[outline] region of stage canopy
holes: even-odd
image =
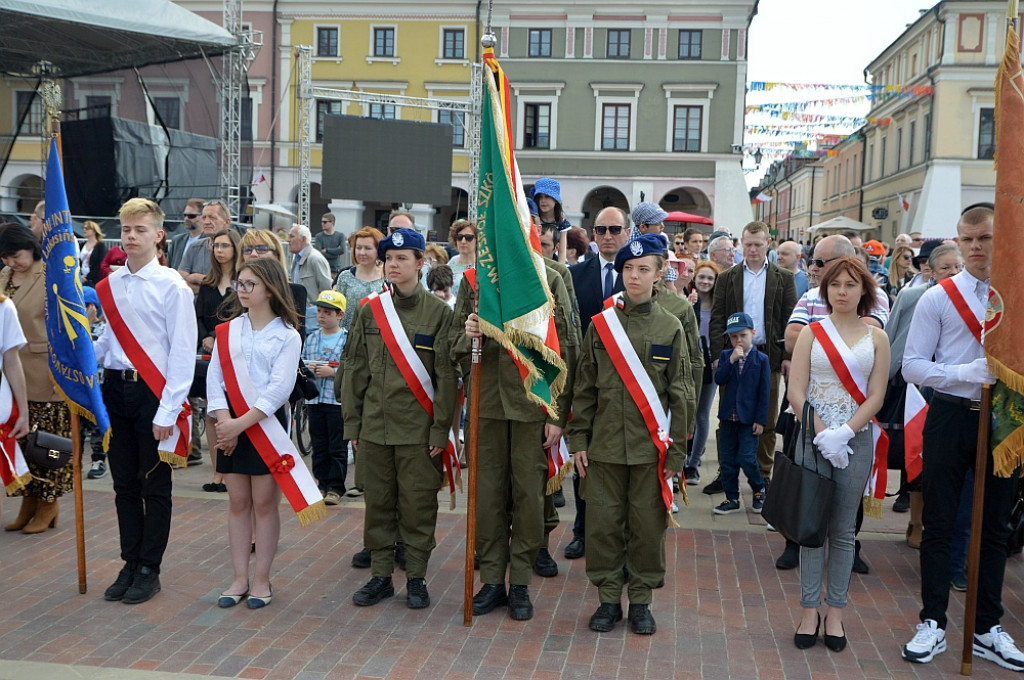
[[[234,37],[223,28],[167,0],[133,0],[129,3],[119,0],[4,0],[0,5],[0,66],[7,74],[36,75],[33,69],[41,60],[52,62],[57,77],[71,77],[219,54],[236,43]]]

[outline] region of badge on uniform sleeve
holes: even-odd
[[[652,345],[651,348],[650,360],[657,362],[666,363],[672,361],[672,347],[668,345]]]
[[[413,342],[413,346],[417,350],[434,352],[434,336],[419,334],[415,334]]]

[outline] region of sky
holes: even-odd
[[[936,3],[929,0],[859,0],[853,3],[842,3],[837,0],[760,0],[758,11],[751,24],[748,40],[748,81],[800,83],[864,84],[863,69],[920,16],[920,11],[929,9]],[[748,92],[747,105],[773,102],[788,102],[843,96],[823,90],[798,92],[785,89],[776,89],[766,92]],[[828,109],[814,109],[813,113],[863,117],[871,105],[866,101]],[[768,167],[770,160],[757,169],[749,157],[745,164],[748,186],[756,185]],[[746,145],[771,139],[749,134],[743,139]],[[847,134],[855,130],[857,126],[834,128],[835,133]],[[747,123],[766,120],[748,113]]]

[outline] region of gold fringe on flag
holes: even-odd
[[[26,488],[28,482],[31,481],[32,477],[31,473],[27,473],[12,480],[10,484],[6,485],[5,489],[8,496],[13,495],[16,491],[21,490]]]
[[[318,520],[326,518],[327,514],[326,505],[322,499],[308,506],[302,510],[296,513],[296,515],[302,527],[308,526]]]
[[[666,518],[667,516],[666,524],[666,528],[671,528],[675,529],[680,528],[680,526],[670,511],[666,511]]]
[[[878,519],[883,519],[883,504],[882,499],[879,499],[872,496],[863,496],[863,507],[865,516],[866,516]]]
[[[561,487],[566,476],[573,470],[574,464],[571,458],[564,463],[554,476],[548,479],[545,492],[545,495],[551,495]]]

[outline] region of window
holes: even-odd
[[[326,115],[339,115],[343,113],[342,101],[317,100],[316,105],[316,121],[315,140],[318,144],[323,141],[324,120]]]
[[[630,104],[604,104],[602,110],[602,150],[629,150],[630,112]]]
[[[373,56],[378,57],[395,57],[395,28],[391,27],[375,27],[373,30],[374,41],[373,50]]]
[[[443,59],[461,60],[465,58],[465,31],[462,29],[444,29],[443,34]]]
[[[926,161],[930,159],[931,144],[931,114],[929,113],[924,115],[924,160]]]
[[[672,151],[681,152],[699,152],[701,148],[702,114],[704,109],[699,106],[674,106],[674,130]]]
[[[899,128],[897,131],[896,140],[896,147],[895,151],[896,155],[895,164],[895,171],[898,172],[902,169],[902,160],[903,138],[903,129]]]
[[[154,97],[152,101],[154,110],[160,120],[167,129],[180,129],[181,100],[177,97],[169,96],[163,96],[161,97]]]
[[[528,57],[551,57],[552,29],[529,29],[529,46]]]
[[[866,169],[867,181],[872,181],[874,177],[874,144],[869,144],[867,154]]]
[[[630,55],[630,38],[631,32],[627,29],[609,29],[607,33],[607,58],[613,58],[628,59]]]
[[[981,108],[980,112],[978,141],[977,154],[977,159],[993,159],[996,151],[996,145],[994,119],[994,108]]]
[[[465,148],[465,112],[442,109],[438,111],[438,122],[444,124],[450,124],[453,129],[453,133],[452,137],[453,147],[460,148]]]
[[[527,103],[524,107],[524,123],[523,148],[540,148],[545,149],[550,148],[550,124],[551,104]]]
[[[916,131],[916,120],[910,122],[909,135],[908,166],[912,166],[915,161]]]
[[[327,27],[321,26],[316,28],[317,42],[316,40],[317,49],[316,56],[321,57],[335,57],[339,56],[339,27]]]
[[[23,134],[36,135],[42,134],[43,122],[43,107],[41,98],[35,97],[35,92],[30,90],[20,90],[16,92],[17,97],[16,102],[16,118],[15,125],[27,109],[29,112],[25,119],[21,129]]]
[[[681,30],[679,33],[678,54],[679,59],[699,60],[701,58],[702,38],[702,31]]]
[[[112,98],[108,95],[86,95],[86,117],[91,118],[97,118],[111,115],[111,108]]]
[[[396,118],[396,114],[395,105],[391,104],[371,103],[369,107],[369,118],[393,120]]]
[[[880,177],[884,177],[886,174],[886,166],[887,140],[887,136],[881,136],[880,155],[880,162],[881,166],[880,171]]]

